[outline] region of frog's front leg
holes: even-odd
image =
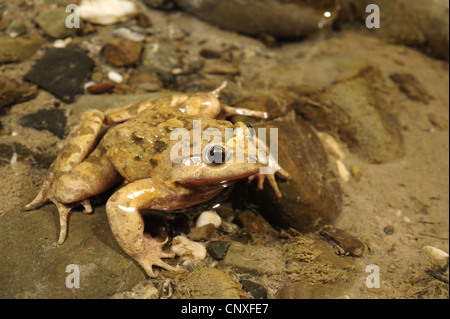
[[[161,260],[161,258],[173,258],[175,254],[162,251],[162,248],[165,243],[157,240],[144,232],[144,222],[140,212],[143,209],[170,210],[176,209],[180,207],[182,203],[181,199],[177,193],[166,186],[151,179],[143,179],[127,184],[111,196],[106,205],[107,216],[113,233],[118,243],[125,252],[142,266],[148,275],[153,278],[157,276],[153,270],[153,266],[158,266],[170,271],[180,271],[180,269],[171,266]]]

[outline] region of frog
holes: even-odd
[[[261,143],[251,127],[242,122],[232,123],[226,120],[228,116],[238,114],[264,119],[268,117],[268,113],[232,107],[220,102],[219,98],[226,86],[225,82],[212,92],[180,93],[133,103],[122,108],[102,112],[92,108],[81,115],[79,123],[73,128],[64,142],[61,150],[51,166],[36,198],[26,206],[26,210],[31,210],[49,200],[55,204],[59,212],[60,232],[57,244],[62,246],[67,236],[67,221],[70,211],[75,207],[81,205],[86,213],[93,213],[90,198],[103,193],[116,185],[120,185],[106,202],[106,212],[111,231],[122,250],[142,267],[150,278],[157,277],[154,266],[170,271],[182,271],[182,269],[168,264],[162,259],[175,257],[174,253],[163,249],[169,238],[161,239],[145,232],[142,210],[149,209],[167,212],[178,211],[212,199],[223,190],[241,179],[258,180],[258,188],[262,189],[265,179],[269,181],[278,197],[282,196],[277,185],[275,174],[289,179],[288,174],[271,155],[266,145]],[[201,139],[199,147],[193,147],[195,123],[203,131],[213,127],[222,136],[227,136],[226,129],[232,130],[233,134],[222,140]],[[242,162],[236,160],[238,140],[244,137],[262,145],[256,154],[240,148],[246,160]],[[173,133],[181,128],[189,137],[183,143],[190,147],[188,152],[173,151],[182,142],[179,137],[173,138]],[[261,174],[261,167],[271,167],[273,174]],[[106,126],[106,133],[100,134]]]

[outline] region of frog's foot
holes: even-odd
[[[267,179],[272,187],[275,193],[278,198],[282,198],[282,194],[280,191],[275,178],[275,174],[262,174],[258,173],[254,175],[253,175],[248,178],[248,181],[250,184],[253,180],[257,179],[258,183],[258,190],[263,190],[263,186],[265,181],[265,179]]]
[[[70,212],[75,206],[75,204],[71,204],[69,205],[60,203],[54,199],[52,199],[52,201],[57,207],[59,213],[60,225],[60,231],[59,238],[57,242],[58,245],[62,245],[64,242],[67,236],[67,232],[68,224],[67,225],[68,216]]]
[[[142,252],[132,257],[144,268],[144,269],[151,278],[155,278],[159,275],[153,271],[153,266],[157,266],[166,270],[176,272],[182,271],[182,269],[174,267],[162,261],[162,258],[174,258],[175,254],[172,252],[165,252],[162,248],[168,240],[161,242],[147,234],[144,234],[145,244],[145,248]]]

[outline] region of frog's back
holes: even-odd
[[[183,127],[183,123],[176,120],[182,114],[177,110],[169,109],[154,109],[146,110],[136,118],[110,128],[102,140],[102,146],[105,150],[107,156],[118,172],[128,181],[133,181],[144,178],[155,176],[154,172],[158,169],[158,175],[164,175],[164,171],[169,169],[167,159],[166,153],[170,151],[170,136],[173,126]]]

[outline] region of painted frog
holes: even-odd
[[[236,161],[237,140],[242,137],[257,139],[250,128],[242,123],[233,123],[220,119],[232,114],[242,114],[264,118],[268,117],[266,113],[230,107],[220,103],[218,99],[226,84],[209,93],[178,94],[133,104],[123,109],[103,113],[97,110],[90,110],[82,114],[80,122],[71,132],[66,140],[60,153],[51,167],[39,194],[25,209],[32,209],[49,199],[57,206],[60,217],[60,236],[57,244],[62,244],[66,239],[68,213],[77,205],[83,205],[87,213],[93,212],[89,199],[124,181],[123,185],[109,199],[106,204],[107,215],[113,234],[123,250],[141,265],[150,277],[156,277],[152,266],[157,266],[172,271],[181,270],[164,262],[161,258],[174,258],[174,253],[163,251],[162,247],[167,241],[161,241],[144,232],[144,223],[140,210],[145,209],[171,211],[185,208],[211,199],[226,187],[242,178],[257,179],[261,189],[265,179],[269,180],[277,195],[281,197],[273,174],[260,174],[260,167],[269,167],[284,177],[289,176],[268,153],[268,149],[255,155],[243,149],[244,162]],[[220,141],[202,138],[198,148],[193,147],[194,127],[197,122],[202,132],[212,127],[223,137],[227,128],[235,133],[226,140]],[[171,138],[173,131],[182,129],[187,137],[183,145],[188,147],[188,152],[177,152],[176,146],[183,146],[180,138]],[[104,124],[111,125],[95,147],[101,129]]]

